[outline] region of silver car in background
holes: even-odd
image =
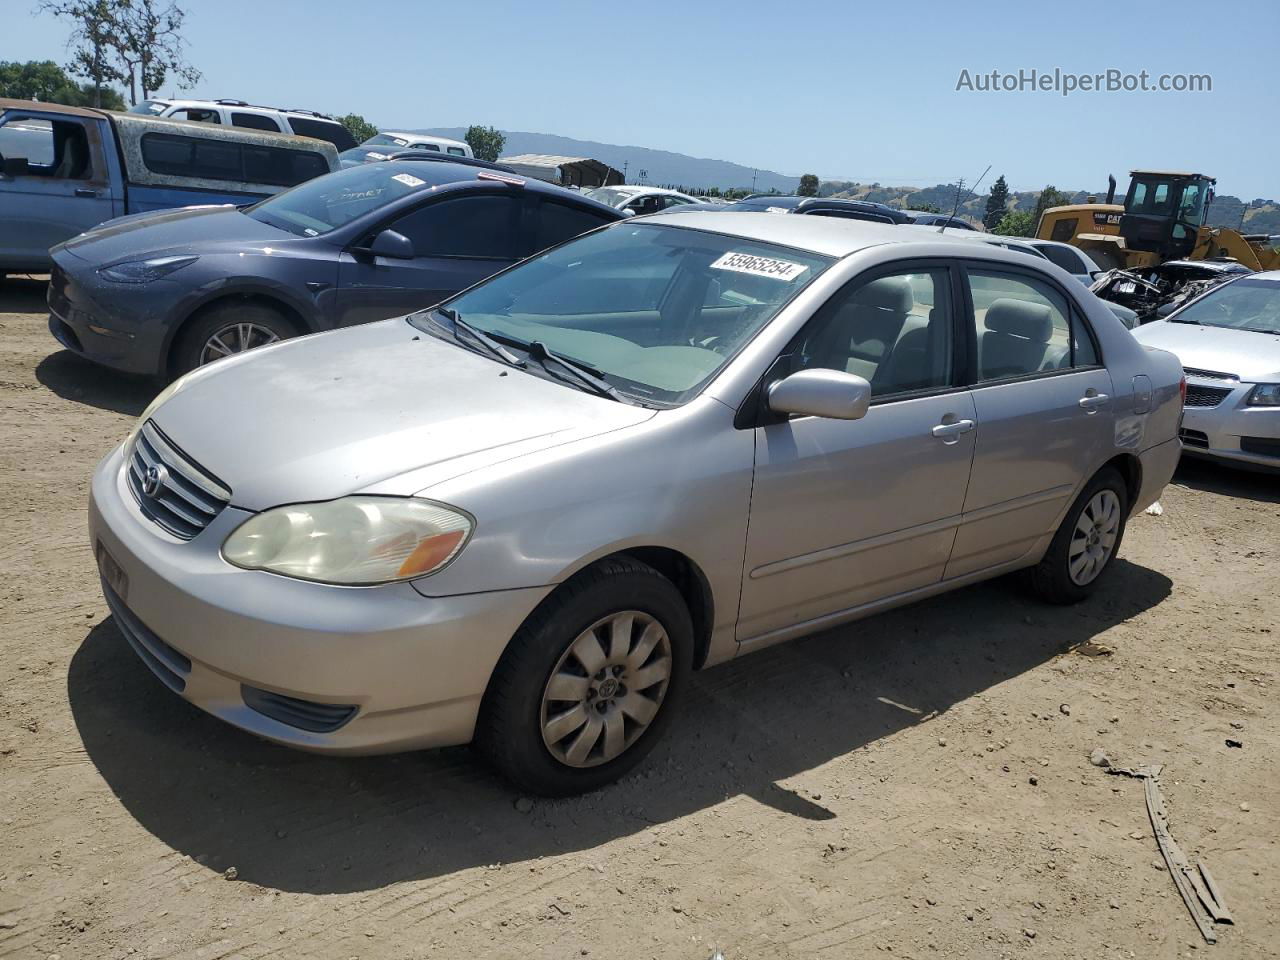
[[[1145,325],[1132,332],[1139,342],[1175,353],[1183,363],[1188,382],[1181,436],[1186,453],[1244,466],[1280,470],[1280,271],[1246,274],[1213,288],[1163,319]]]
[[[694,669],[1020,568],[1047,601],[1077,602],[1094,590],[1119,548],[1127,518],[1156,500],[1178,461],[1181,368],[1172,354],[1142,349],[1106,308],[1062,270],[995,247],[856,220],[701,212],[613,224],[520,263],[431,310],[347,330],[301,338],[216,362],[177,381],[145,411],[132,435],[100,464],[92,483],[89,526],[107,600],[126,639],[165,685],[237,727],[287,745],[324,752],[394,751],[475,741],[503,773],[525,790],[558,795],[595,788],[627,772],[658,740]]]

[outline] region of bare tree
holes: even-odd
[[[139,88],[143,100],[158,91],[170,74],[176,77],[179,89],[192,86],[201,79],[201,73],[185,61],[181,31],[187,13],[171,0],[163,5],[157,0],[120,0],[121,5],[117,16],[118,28],[114,35],[113,50],[123,68],[122,72],[128,81],[130,102],[137,104]]]
[[[88,79],[93,85],[93,106],[101,107],[104,86],[112,80],[124,80],[124,75],[111,60],[111,54],[116,44],[119,27],[118,16],[126,0],[40,0],[37,10],[71,21],[73,29],[68,45],[73,57],[66,68],[70,74]]]

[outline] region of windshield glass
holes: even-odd
[[[381,145],[387,145],[403,147],[408,145],[409,141],[407,139],[391,136],[387,134],[379,134],[365,140],[362,145],[366,146]]]
[[[1173,316],[1177,321],[1198,323],[1204,325],[1276,334],[1280,334],[1280,282],[1245,278],[1217,287]]]
[[[131,114],[152,115],[161,115],[168,106],[166,102],[151,100],[146,100],[129,108],[127,112]]]
[[[633,195],[633,191],[625,191],[609,187],[601,187],[582,192],[586,197],[611,206],[615,206]]]
[[[417,189],[430,186],[428,182],[394,164],[372,163],[353,167],[308,181],[292,189],[263,201],[245,211],[248,216],[300,236],[319,236]]]
[[[641,401],[669,405],[687,401],[792,298],[832,262],[831,258],[775,245],[687,229],[636,224],[596,232],[523,263],[448,302],[469,324],[517,348],[539,340],[552,352],[595,369],[620,392]],[[413,320],[425,329],[426,317]]]

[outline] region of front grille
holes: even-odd
[[[249,708],[269,718],[290,726],[310,732],[325,733],[337,730],[352,718],[358,709],[355,705],[340,705],[320,703],[292,697],[243,684],[241,690],[242,699]]]
[[[1257,455],[1280,458],[1280,439],[1249,437],[1240,437],[1240,449],[1244,452]]]
[[[160,680],[177,693],[183,693],[191,669],[191,661],[162,640],[141,622],[127,607],[122,599],[104,580],[102,586],[104,596],[118,628],[138,656]]]
[[[1236,374],[1192,368],[1184,368],[1184,372],[1188,376],[1204,379],[1225,381],[1230,382],[1238,382],[1240,378]]]
[[[1209,408],[1218,406],[1232,391],[1229,389],[1192,384],[1188,384],[1184,407]]]
[[[144,515],[175,536],[189,541],[210,523],[229,502],[231,494],[229,489],[183,453],[148,420],[139,432],[129,456],[128,483]],[[147,493],[148,478],[155,484],[152,492]]]
[[[1209,445],[1207,434],[1201,431],[1184,428],[1180,430],[1180,438],[1185,446],[1208,449]]]

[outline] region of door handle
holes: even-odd
[[[93,198],[99,196],[99,191],[91,188],[76,188],[73,194],[77,197]]]
[[[960,435],[971,431],[974,427],[974,421],[967,419],[962,419],[954,422],[937,424],[931,430],[932,437],[944,439],[944,442],[954,443]]]
[[[1095,393],[1091,394],[1087,394],[1078,401],[1080,407],[1086,410],[1090,413],[1096,412],[1096,409],[1106,404],[1109,400],[1109,396],[1101,393]]]

